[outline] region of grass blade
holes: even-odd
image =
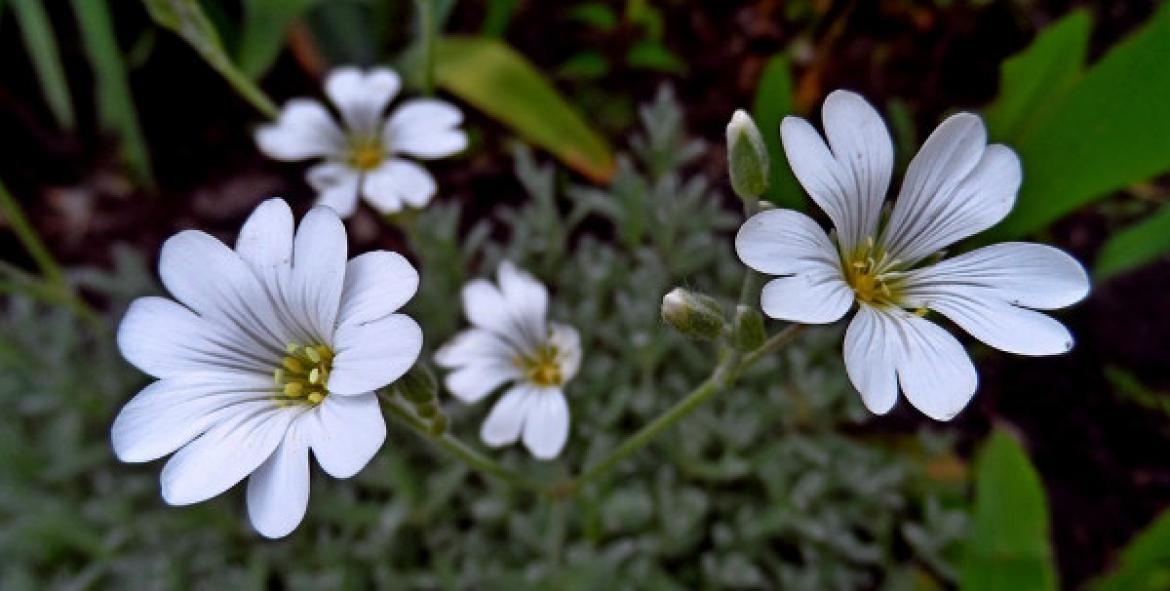
[[[39,0],[12,0],[12,6],[19,25],[26,49],[31,59],[41,85],[43,94],[58,125],[64,130],[72,130],[75,125],[73,106],[57,46],[56,38],[43,5]]]

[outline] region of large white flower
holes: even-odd
[[[511,382],[511,386],[493,407],[481,429],[481,438],[488,445],[496,447],[512,444],[522,437],[524,444],[535,457],[548,460],[560,454],[569,434],[569,411],[562,387],[578,372],[582,354],[578,332],[571,326],[547,321],[548,291],[538,280],[506,261],[498,268],[498,287],[481,278],[470,282],[462,290],[465,315],[473,327],[458,334],[435,354],[435,362],[441,366],[454,369],[445,379],[445,387],[464,403],[473,404],[503,384]]]
[[[1002,145],[988,145],[983,120],[970,113],[955,114],[937,127],[911,162],[888,221],[882,221],[882,209],[893,167],[893,144],[881,117],[863,98],[851,92],[835,91],[824,102],[822,117],[828,144],[806,120],[787,116],[781,126],[783,145],[792,170],[814,201],[825,211],[836,229],[832,238],[808,216],[789,210],[769,210],[750,218],[736,236],[736,250],[745,264],[763,273],[780,276],[765,285],[760,298],[763,311],[771,317],[801,323],[832,323],[846,314],[856,301],[858,309],[845,334],[844,355],[848,375],[870,410],[881,415],[893,407],[900,387],[913,406],[936,420],[949,420],[967,404],[977,388],[976,370],[960,343],[941,327],[923,317],[931,310],[938,312],[986,344],[1011,353],[1034,356],[1060,354],[1072,348],[1073,338],[1062,324],[1038,311],[1070,306],[1088,294],[1088,279],[1080,263],[1060,250],[1040,244],[1006,243],[980,248],[941,262],[932,257],[948,246],[1000,222],[1012,208],[1021,182],[1021,167],[1014,151]]]
[[[123,462],[147,462],[177,451],[161,470],[162,497],[172,506],[202,502],[229,489],[249,474],[247,505],[252,524],[264,536],[281,537],[295,529],[306,512],[309,490],[308,453],[310,449],[324,471],[337,478],[350,478],[364,467],[383,443],[387,431],[374,391],[401,376],[416,362],[422,343],[421,329],[410,317],[395,313],[417,291],[418,273],[401,255],[384,251],[368,252],[347,262],[346,233],[335,211],[323,206],[309,211],[294,236],[294,216],[285,202],[275,198],[260,205],[242,228],[234,250],[201,231],[184,231],[168,239],[162,249],[159,267],[162,282],[176,300],[149,296],[134,301],[119,327],[117,341],[124,358],[157,379],[126,404],[112,424],[112,447]]]
[[[356,210],[359,194],[380,213],[398,212],[406,205],[417,208],[425,206],[437,191],[434,179],[421,165],[397,156],[403,154],[422,159],[442,158],[461,151],[467,146],[467,135],[458,127],[462,120],[462,113],[448,102],[424,98],[405,101],[387,119],[382,115],[400,88],[400,78],[390,69],[375,68],[364,73],[356,68],[344,67],[333,71],[326,77],[325,92],[341,116],[343,126],[339,127],[325,106],[311,99],[292,99],[284,106],[276,122],[259,128],[255,134],[259,149],[271,158],[288,161],[324,159],[307,172],[307,182],[319,193],[319,202],[334,208],[345,219]]]

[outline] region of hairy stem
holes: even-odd
[[[396,399],[392,392],[379,391],[378,394],[384,408],[401,423],[409,427],[422,437],[430,441],[443,450],[459,459],[475,470],[493,476],[516,486],[533,490],[542,490],[543,486],[530,480],[472,448],[447,431],[437,435],[433,433],[425,422],[415,415],[413,411]]]

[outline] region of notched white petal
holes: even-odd
[[[338,155],[345,149],[344,135],[324,106],[315,101],[304,99],[291,99],[282,109],[275,123],[261,126],[256,131],[255,138],[260,151],[272,158],[279,160],[293,161]]]
[[[762,212],[751,217],[740,227],[735,240],[736,252],[743,263],[760,272],[772,275],[789,275],[807,272],[819,272],[840,267],[837,251],[822,228],[808,216],[791,210],[776,209]]]
[[[249,477],[246,495],[247,507],[250,520],[257,532],[270,539],[282,538],[292,532],[302,521],[307,510],[310,487],[308,465],[308,449],[302,438],[295,434],[295,426],[290,428],[287,436],[268,459]]]
[[[388,251],[371,251],[353,258],[347,263],[338,318],[338,325],[367,323],[388,316],[395,312],[413,298],[419,286],[419,274],[406,258],[397,253]]]

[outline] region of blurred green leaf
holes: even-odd
[[[610,7],[599,2],[585,2],[572,7],[569,12],[569,18],[605,32],[613,30],[617,25],[617,19]]]
[[[791,171],[783,151],[779,131],[781,122],[784,117],[793,113],[793,83],[787,56],[781,53],[770,58],[763,69],[753,102],[753,114],[767,147],[770,161],[769,184],[766,194],[769,200],[783,207],[799,210],[805,209],[804,193]]]
[[[152,19],[159,25],[176,33],[198,52],[209,65],[223,76],[240,95],[268,117],[275,117],[277,109],[270,99],[246,76],[235,67],[227,55],[217,32],[197,0],[143,0]]]
[[[626,58],[628,64],[634,68],[680,74],[686,72],[686,65],[682,60],[658,41],[645,39],[638,42],[629,49]]]
[[[1170,251],[1170,206],[1165,206],[1145,219],[1111,236],[1102,248],[1095,264],[1094,273],[1096,280],[1102,281],[1156,260],[1160,256]]]
[[[1144,27],[1115,47],[1066,92],[1056,105],[1040,104],[1035,109],[1052,111],[1015,145],[1024,166],[1024,183],[1015,209],[1007,219],[987,235],[988,239],[1010,239],[1037,231],[1064,215],[1111,192],[1170,169],[1170,117],[1166,116],[1170,84],[1170,7],[1170,3],[1163,5]],[[1034,110],[1028,116],[1040,116]]]
[[[487,13],[484,18],[484,21],[481,27],[481,36],[490,37],[502,38],[504,35],[519,3],[519,0],[487,0],[486,5]]]
[[[57,123],[62,129],[71,130],[75,124],[74,113],[69,91],[59,54],[55,35],[41,0],[12,0],[12,7],[18,21],[25,47],[31,59],[41,85],[42,92]]]
[[[124,60],[118,45],[106,0],[73,0],[72,4],[86,51],[94,71],[98,118],[103,129],[117,133],[121,143],[122,155],[129,167],[143,180],[153,183],[148,149],[140,127],[136,110],[127,78]]]
[[[1048,506],[1039,477],[1020,443],[1005,431],[996,429],[980,451],[975,468],[976,486],[972,536],[968,540],[960,584],[962,591],[1007,590],[1054,590],[1058,587],[1049,538]]]
[[[1002,66],[999,94],[985,112],[990,134],[995,141],[1017,142],[1037,125],[1069,88],[1079,80],[1085,59],[1092,21],[1085,10],[1075,10],[1040,32],[1032,43],[1023,51],[1004,61]]]
[[[439,86],[512,128],[526,139],[548,150],[569,166],[597,182],[608,182],[614,171],[614,158],[606,142],[556,90],[545,77],[522,56],[498,40],[468,37],[445,37],[439,39],[436,48],[436,78]]]
[[[240,30],[238,47],[236,53],[236,62],[243,73],[253,79],[259,78],[272,66],[285,42],[288,30],[292,23],[309,9],[318,0],[243,0],[243,18]]]
[[[1157,591],[1170,588],[1170,511],[1162,513],[1154,522],[1136,536],[1122,552],[1116,567],[1113,571],[1091,583],[1090,588],[1094,591]]]
[[[558,67],[557,72],[558,76],[576,79],[595,79],[605,76],[609,70],[609,64],[603,55],[594,51],[581,51],[573,55]]]

